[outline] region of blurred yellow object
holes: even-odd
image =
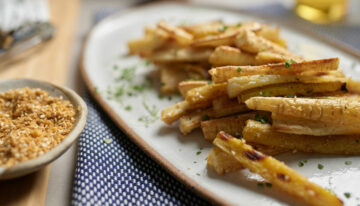
[[[346,14],[347,12],[347,0],[297,0],[296,4],[295,9],[296,14],[302,18],[312,22],[314,23],[323,24],[331,23],[337,21],[341,20]]]

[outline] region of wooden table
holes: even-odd
[[[41,46],[23,54],[15,58],[10,64],[0,65],[0,79],[28,78],[46,81],[65,86],[74,34],[76,29],[77,18],[80,5],[80,0],[49,0],[50,11],[51,15],[51,21],[56,29],[55,37],[50,41]],[[23,206],[44,205],[49,175],[50,165],[39,171],[21,178],[0,182],[0,206],[6,206],[10,205]]]

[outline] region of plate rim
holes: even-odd
[[[241,13],[250,16],[262,19],[266,19],[267,22],[272,22],[281,27],[285,27],[303,35],[312,37],[318,41],[334,47],[341,50],[349,55],[360,59],[360,52],[353,48],[341,42],[315,32],[301,25],[294,26],[287,22],[280,19],[260,14],[255,14],[242,9],[223,7],[220,8],[214,5],[191,4],[190,2],[152,2],[119,11],[101,20],[90,28],[83,42],[79,61],[80,73],[87,89],[89,90],[90,94],[111,119],[129,138],[132,141],[138,146],[163,168],[192,191],[193,191],[201,196],[206,200],[216,204],[225,205],[233,205],[232,203],[193,181],[190,177],[174,166],[171,162],[167,160],[153,148],[131,128],[126,123],[122,118],[117,115],[108,103],[104,99],[101,95],[94,91],[95,86],[91,81],[84,64],[85,51],[86,51],[89,38],[96,29],[103,24],[117,17],[125,16],[130,13],[136,11],[146,8],[166,5],[171,6],[171,5],[190,6],[200,8],[206,8],[225,11]]]

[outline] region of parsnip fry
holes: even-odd
[[[239,113],[241,113],[249,111],[245,104],[241,103],[240,105],[236,99],[232,100],[231,100],[226,96],[218,98],[214,100],[213,101],[213,106],[212,117],[221,117]]]
[[[181,133],[185,135],[189,133],[195,129],[200,127],[201,122],[202,120],[206,120],[209,118],[209,114],[210,114],[212,110],[210,109],[206,109],[208,110],[199,111],[190,113],[185,115],[180,118],[180,122],[179,127]]]
[[[207,163],[207,167],[212,169],[215,170],[218,175],[222,175],[231,172],[243,169],[242,165],[234,158],[226,153],[222,151],[218,148],[212,148],[208,156]]]
[[[246,91],[239,95],[238,100],[242,103],[250,98],[260,96],[274,97],[277,96],[308,96],[314,93],[325,92],[329,92],[340,91],[344,83],[338,82],[334,82],[332,83],[321,83],[315,84],[293,83],[280,84],[267,86],[265,87],[257,88]]]
[[[273,64],[257,66],[227,66],[212,68],[209,72],[212,77],[212,81],[215,83],[227,82],[226,81],[231,78],[240,76],[268,74],[287,75],[300,75],[306,71],[321,72],[326,72],[338,69],[339,59],[337,58],[332,58],[328,59],[325,59],[306,61],[298,63],[292,63],[288,62],[284,63]]]
[[[220,46],[215,49],[215,50],[211,55],[209,59],[209,62],[214,66],[236,65],[251,65],[255,64],[255,55],[250,54],[242,52],[241,51],[240,49],[232,47],[226,46]]]
[[[203,86],[208,84],[208,81],[183,81],[179,83],[178,88],[183,97],[186,97],[187,92],[192,89]]]
[[[360,102],[356,99],[344,97],[334,98],[330,99],[326,98],[321,99],[307,98],[292,98],[270,97],[254,97],[249,99],[245,102],[247,106],[251,109],[258,110],[263,110],[273,112],[278,114],[301,118],[311,120],[326,122],[336,125],[340,126],[349,125],[359,125],[360,121]]]
[[[226,95],[226,93],[227,83],[221,83],[219,84],[211,84],[196,88],[193,89],[187,92],[186,101],[190,104],[198,104],[206,102],[212,102],[212,100],[218,97]]]
[[[130,40],[128,43],[129,53],[131,54],[135,54],[140,53],[149,52],[158,48],[159,48],[164,45],[169,38],[169,35],[164,31],[160,29],[153,29],[150,33],[148,30],[147,35],[146,34],[143,38],[134,40]]]
[[[341,84],[346,82],[345,78],[342,78],[330,76],[305,76],[283,75],[252,75],[248,76],[234,77],[228,80],[228,84],[227,89],[229,97],[233,97],[237,96],[243,92],[250,89],[262,87],[270,85],[286,83],[300,82],[305,83],[323,83],[336,82]],[[286,87],[288,85],[282,85]],[[313,93],[315,92],[310,92]]]
[[[191,45],[193,47],[215,47],[223,45],[229,46],[234,44],[235,38],[237,34],[238,34],[240,29],[238,29],[228,28],[230,29],[226,29],[226,31],[217,35],[209,36],[205,36],[205,37],[194,40]]]
[[[257,65],[261,65],[273,63],[282,63],[280,62],[290,61],[291,59],[285,57],[279,54],[271,52],[258,52],[255,58],[255,64]]]
[[[150,61],[152,61],[156,63],[162,63],[185,62],[191,62],[202,63],[207,62],[213,50],[208,48],[201,48],[197,49],[191,48],[175,48],[169,47],[171,48],[164,48],[153,53],[149,56],[146,58]]]
[[[164,21],[160,21],[158,24],[158,27],[164,30],[169,33],[171,37],[172,37],[181,45],[188,45],[192,42],[193,38],[193,37],[191,34],[180,28],[169,24]]]
[[[218,175],[223,175],[227,173],[233,172],[244,168],[233,156],[229,155],[218,148],[217,149],[216,147],[211,149],[209,154],[208,157],[207,163],[207,167],[212,169],[215,170]],[[264,153],[264,154],[271,155],[275,155],[283,153],[288,151],[287,149],[276,147],[270,147],[255,143],[249,143],[253,148]]]
[[[274,43],[260,36],[258,36],[253,32],[249,30],[243,29],[245,30],[240,30],[239,34],[236,36],[235,45],[239,48],[245,51],[252,53],[257,53],[265,51],[267,51],[275,53],[280,54],[286,57],[286,58],[293,59],[298,62],[303,61],[303,59],[297,55]]]
[[[268,25],[263,24],[260,30],[255,32],[257,36],[260,36],[264,38],[273,42],[275,42],[279,41],[280,37],[280,31],[279,27],[272,27]]]
[[[210,35],[215,35],[221,33],[223,33],[222,32],[221,28],[225,26],[224,25],[222,22],[218,21],[209,21],[211,22],[206,22],[204,23],[187,26],[182,27],[188,32],[192,34],[195,38],[199,38],[204,37]]]
[[[277,132],[272,128],[270,124],[262,124],[256,121],[248,120],[243,130],[243,138],[248,141],[265,145],[286,148],[290,150],[294,150],[303,152],[324,154],[345,155],[360,155],[360,135],[344,135],[322,136],[318,136],[318,137],[306,135],[289,134]]]
[[[265,112],[250,112],[252,113],[247,113],[218,119],[213,119],[206,121],[202,121],[201,124],[201,128],[205,139],[211,141],[214,139],[219,131],[224,131],[234,136],[241,137],[242,131],[245,125],[245,122],[249,119],[256,119],[260,120],[261,119],[266,120],[270,119],[270,114]]]
[[[338,135],[345,135],[358,134],[360,133],[360,129],[358,125],[341,125],[341,126],[327,122],[322,122],[318,121],[299,118],[276,114],[277,113],[272,113],[273,127],[274,130],[280,132],[292,134],[312,135],[315,136]]]
[[[237,160],[245,167],[251,171],[258,174],[271,183],[276,187],[285,192],[300,199],[310,205],[322,206],[325,205],[343,205],[342,201],[336,197],[333,193],[311,182],[305,177],[301,175],[294,170],[286,166],[284,163],[253,149],[250,145],[247,145],[244,141],[234,138],[230,135],[224,132],[219,132],[218,137],[214,140],[214,144],[223,151],[232,156]]]
[[[184,101],[181,101],[162,110],[161,115],[161,120],[167,124],[170,124],[174,122],[179,119],[179,118],[185,114],[189,107],[189,106],[188,102]]]

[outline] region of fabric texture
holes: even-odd
[[[86,126],[79,139],[78,146],[78,151],[77,164],[75,172],[72,202],[72,205],[207,205],[208,203],[169,174],[159,165],[146,154],[136,145],[116,126],[99,106],[95,104],[93,99],[87,97],[86,101],[89,112]]]

